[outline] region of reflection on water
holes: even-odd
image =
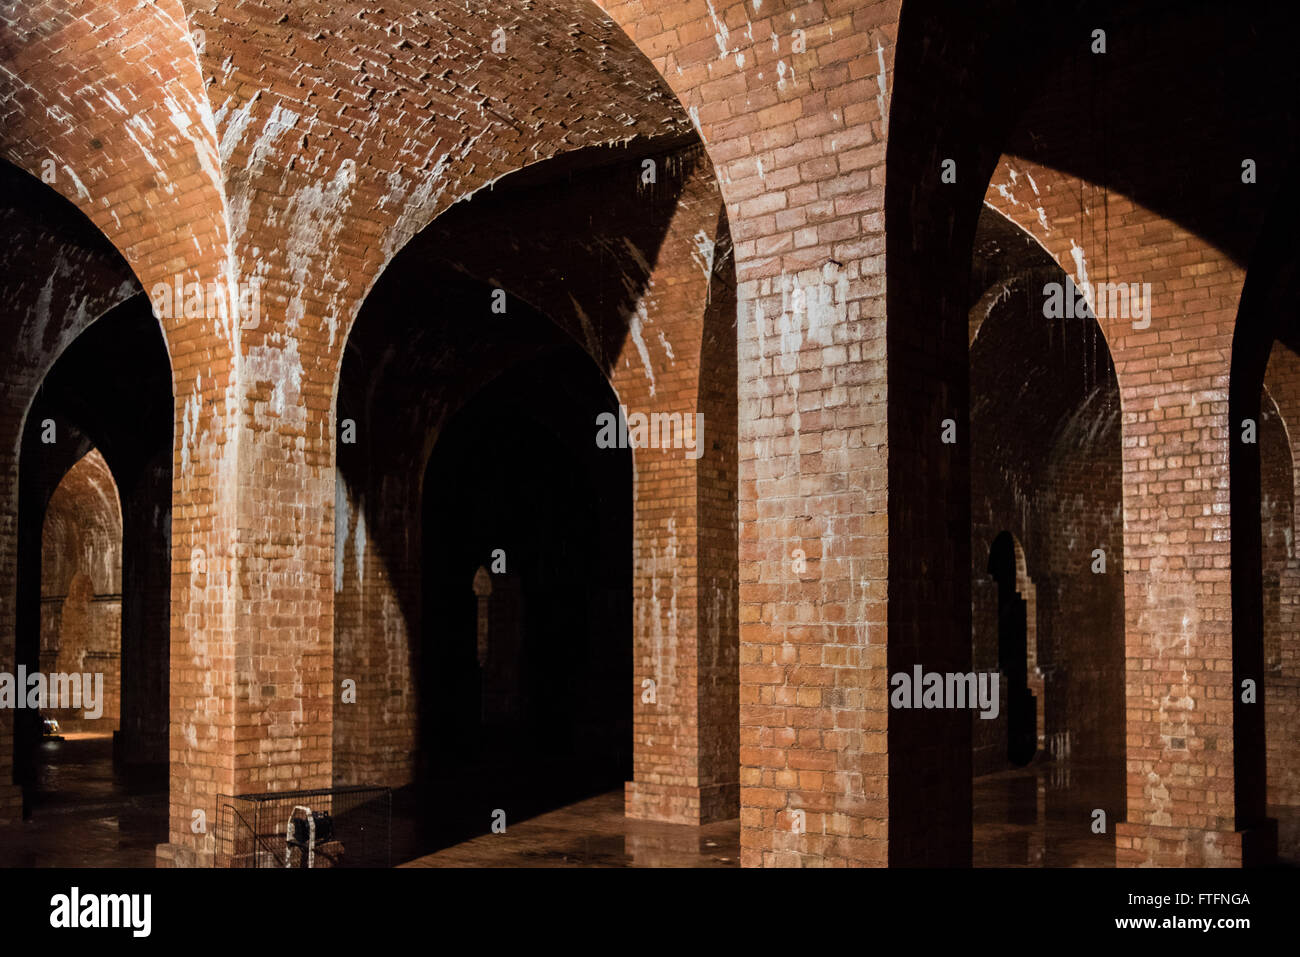
[[[624,794],[618,789],[509,826],[505,834],[486,834],[411,862],[408,866],[437,867],[476,866],[537,867],[569,866],[578,867],[691,867],[722,868],[739,866],[739,819],[698,827],[629,820],[623,816]]]
[[[1040,762],[1012,771],[980,776],[974,780],[973,859],[974,867],[1115,867],[1114,821],[1107,821],[1107,834],[1093,834],[1090,809],[1080,804],[1075,785],[1090,778],[1089,770],[1059,762]]]
[[[0,827],[0,867],[154,867],[156,845],[167,840],[167,787],[165,770],[147,775],[126,773],[113,767],[111,735],[69,735],[63,740],[43,740],[39,746],[34,781],[27,793],[31,817],[19,825]]]

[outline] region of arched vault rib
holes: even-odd
[[[390,258],[443,210],[514,171],[575,148],[651,140],[680,144],[691,136],[690,121],[657,73],[622,31],[586,0],[538,5],[522,0],[496,4],[489,15],[446,3],[433,10],[410,0],[400,0],[380,13],[324,6],[281,13],[278,3],[247,3],[241,23],[222,19],[221,9],[194,9],[193,22],[208,35],[203,61],[215,114],[235,247],[244,273],[265,278],[262,307],[293,336],[319,331],[336,357],[361,301]]]
[[[179,272],[184,282],[225,282],[229,265],[225,208],[214,129],[185,12],[177,0],[140,4],[117,0],[80,0],[60,5],[18,3],[0,40],[0,154],[44,181],[77,206],[119,250],[146,290],[160,282],[172,284]]]

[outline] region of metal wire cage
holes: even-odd
[[[391,789],[383,787],[349,786],[343,787],[221,797],[215,866],[226,868],[280,868],[391,867]]]

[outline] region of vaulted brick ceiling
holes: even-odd
[[[139,5],[96,1],[21,8],[1,41],[9,92],[0,103],[3,155],[35,175],[55,170],[54,184],[115,242],[146,287],[183,265],[199,280],[264,278],[263,308],[295,323],[323,323],[322,332],[333,347],[371,283],[396,251],[445,207],[519,168],[580,147],[636,141],[680,142],[692,133],[690,120],[649,62],[618,27],[589,0],[551,2],[334,4],[208,3]]]

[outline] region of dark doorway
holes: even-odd
[[[1008,727],[1007,738],[1007,758],[1016,767],[1027,765],[1038,750],[1037,728],[1037,700],[1028,686],[1028,602],[1018,593],[1016,546],[1011,535],[1004,531],[994,541],[991,547],[988,568],[998,585],[998,631],[999,667],[1007,686]]]
[[[423,618],[421,763],[430,800],[421,803],[436,819],[430,839],[436,847],[485,831],[499,809],[509,822],[619,787],[631,776],[632,600],[632,464],[630,451],[596,447],[597,415],[617,411],[617,400],[595,365],[576,348],[564,348],[522,364],[494,380],[456,413],[441,431],[426,470],[423,497]]]

